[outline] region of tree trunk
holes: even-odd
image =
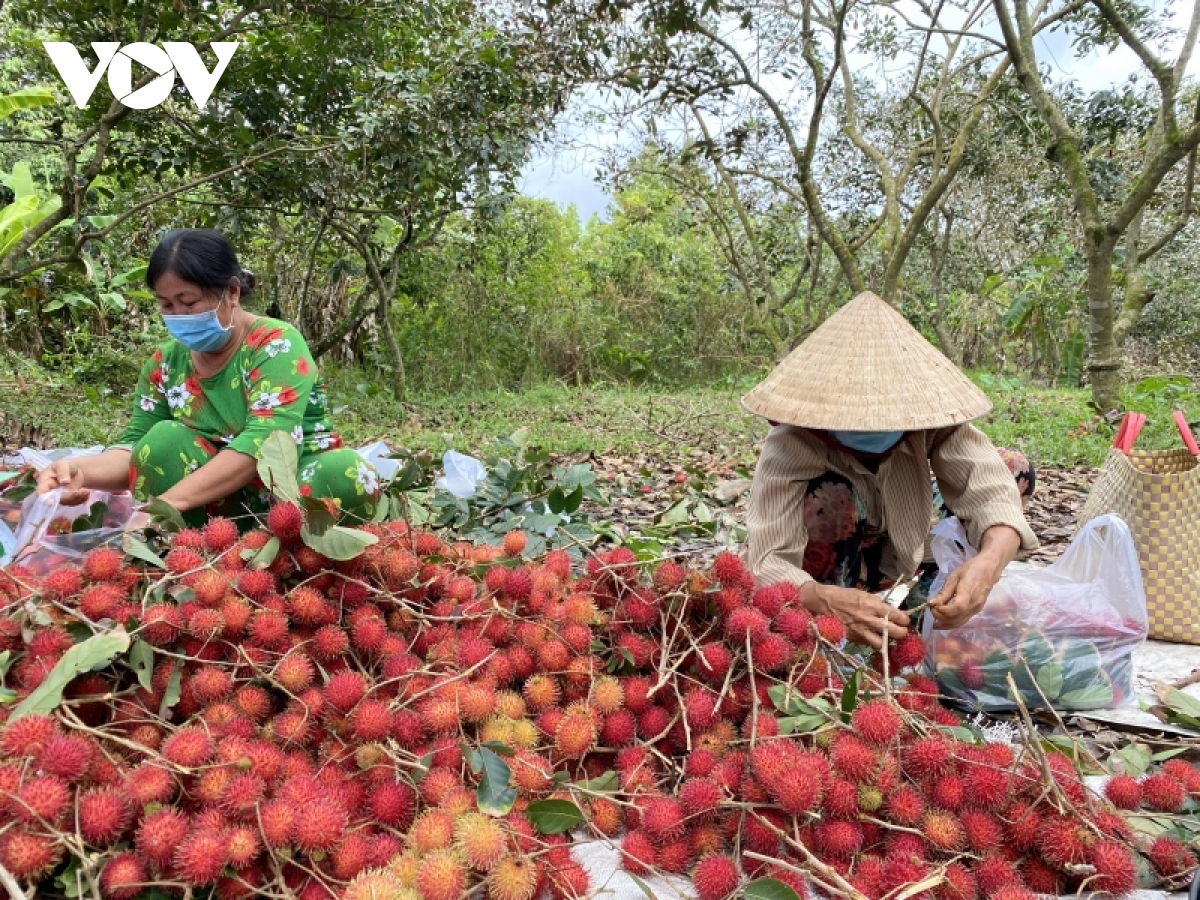
[[[1090,375],[1093,405],[1103,413],[1120,409],[1121,361],[1114,326],[1112,271],[1114,243],[1107,235],[1097,243],[1090,235],[1086,240],[1087,278],[1086,282],[1089,332],[1087,370]]]
[[[386,298],[381,298],[377,308],[377,313],[381,330],[383,335],[393,369],[393,396],[400,401],[406,399],[407,386],[405,369],[401,350],[391,325],[389,303]]]

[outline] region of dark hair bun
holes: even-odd
[[[239,274],[239,280],[241,284],[241,294],[246,295],[253,291],[257,280],[254,273],[244,268],[242,268]]]

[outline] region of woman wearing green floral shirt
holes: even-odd
[[[262,442],[275,430],[289,433],[299,448],[298,478],[301,494],[333,501],[347,518],[370,519],[379,491],[377,472],[331,431],[326,394],[305,340],[291,324],[247,312],[240,303],[253,287],[255,277],[241,267],[231,246],[219,232],[200,229],[171,231],[152,252],[146,281],[157,296],[171,340],[158,349],[141,371],[132,419],[117,444],[98,455],[55,462],[39,475],[39,492],[59,487],[131,490],[139,501],[155,496],[176,507],[194,524],[211,515],[234,515],[264,510],[270,499],[256,473]]]

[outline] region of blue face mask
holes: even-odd
[[[164,315],[163,320],[170,335],[193,351],[202,352],[217,350],[225,345],[233,328],[232,321],[230,327],[222,327],[217,312],[225,299],[225,292],[214,309],[202,313],[182,315]]]
[[[906,432],[900,431],[874,432],[848,431],[829,431],[828,433],[839,443],[849,449],[865,453],[880,454],[892,449],[903,437]]]

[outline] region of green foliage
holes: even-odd
[[[551,462],[549,451],[528,443],[528,432],[521,428],[510,436],[500,438],[483,454],[488,467],[486,477],[476,484],[474,496],[463,499],[436,485],[437,468],[428,452],[399,454],[405,464],[384,488],[382,517],[399,519],[460,535],[477,543],[499,545],[509,531],[520,530],[527,532],[526,554],[534,557],[550,549],[565,549],[579,557],[579,547],[594,541],[596,534],[588,520],[576,514],[584,500],[606,505],[607,499],[597,486],[595,473],[588,464],[558,465]]]

